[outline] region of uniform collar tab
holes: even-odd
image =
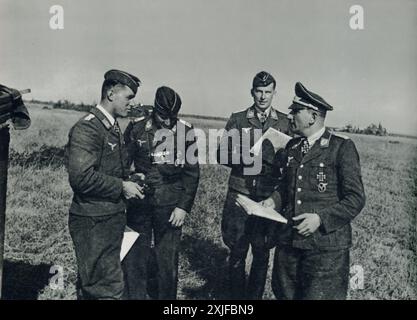
[[[270,117],[275,120],[278,120],[278,115],[275,109],[271,107],[270,113]]]
[[[90,111],[90,113],[94,114],[97,117],[107,130],[110,130],[112,127],[112,125],[108,119],[102,111],[96,107],[97,108],[92,108]]]
[[[320,146],[321,148],[325,148],[329,147],[329,145],[331,137],[331,134],[326,128],[322,136],[321,137],[320,142]]]
[[[151,118],[149,119],[148,119],[146,123],[145,128],[146,131],[150,131],[152,129],[153,123]]]
[[[115,123],[115,118],[103,107],[99,104],[96,107],[97,109],[101,111],[110,123],[112,125],[116,124]]]
[[[251,107],[247,109],[247,113],[246,116],[249,120],[250,119],[255,117],[255,110],[254,106],[251,106]]]

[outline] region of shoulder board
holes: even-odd
[[[145,116],[141,116],[143,117],[138,117],[133,119],[134,124],[135,123],[141,121],[145,119]]]
[[[179,119],[180,122],[187,126],[191,128],[193,126],[191,124],[186,121],[182,119]]]
[[[349,137],[348,136],[337,133],[332,132],[332,136],[333,134],[334,136],[339,137],[346,140],[351,138]]]
[[[146,123],[145,128],[146,131],[150,131],[152,129],[153,123],[151,118],[149,118]]]
[[[251,107],[248,107],[248,108],[241,110],[233,111],[232,114],[246,114]]]
[[[89,114],[82,120],[89,121],[91,120],[96,117],[95,116],[94,114]]]
[[[286,113],[279,111],[275,109],[276,113],[280,116],[287,118],[288,115]]]

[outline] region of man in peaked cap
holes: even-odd
[[[128,108],[138,89],[140,82],[138,78],[125,72],[117,70],[111,70],[105,73],[100,103],[72,127],[69,134],[69,140],[66,147],[66,153],[69,181],[74,194],[69,212],[69,229],[74,245],[77,260],[78,272],[77,294],[79,299],[121,299],[124,291],[124,281],[120,261],[120,252],[123,234],[126,222],[126,210],[124,200],[132,198],[143,198],[142,189],[137,183],[126,181],[129,172],[127,165],[127,154],[116,118],[126,114]]]
[[[150,295],[159,299],[176,299],[177,293],[178,271],[178,258],[181,230],[186,217],[191,210],[197,190],[199,179],[199,168],[196,141],[192,125],[182,119],[178,119],[178,113],[181,107],[181,98],[173,89],[166,87],[159,87],[156,93],[153,111],[149,115],[136,118],[128,126],[124,134],[130,161],[134,163],[135,172],[144,174],[148,192],[143,201],[130,201],[128,208],[128,226],[141,234],[123,261],[123,267],[125,274],[127,299],[147,299],[148,266],[151,258],[156,257],[157,292],[149,292]],[[151,250],[152,232],[154,239],[154,257]],[[194,150],[195,159],[189,159],[190,150]]]
[[[266,151],[267,144],[263,142],[262,163],[262,171],[256,174],[245,174],[246,165],[243,160],[236,164],[232,161],[234,153],[238,152],[242,159],[244,150],[242,146],[244,142],[243,135],[249,132],[251,141],[248,150],[256,143],[254,130],[258,130],[263,135],[270,127],[287,134],[289,130],[287,116],[272,107],[272,101],[276,91],[276,82],[273,76],[267,72],[263,71],[255,75],[252,84],[251,94],[253,99],[253,105],[246,109],[232,114],[225,128],[226,132],[221,141],[218,151],[218,162],[232,168],[228,184],[228,190],[222,214],[222,233],[223,241],[229,249],[229,263],[230,299],[262,299],[267,275],[269,256],[269,248],[267,244],[268,232],[272,222],[262,218],[248,215],[245,210],[236,204],[237,194],[244,194],[253,200],[273,207],[279,204],[279,195],[276,189],[279,177],[273,175],[272,159],[275,153]],[[252,264],[247,285],[245,271],[246,259],[250,245],[253,256]],[[229,139],[229,132],[239,132],[239,146]],[[227,162],[222,161],[222,156],[226,155]]]
[[[361,176],[359,156],[354,143],[347,137],[340,136],[330,132],[324,127],[325,115],[334,108],[318,95],[308,90],[299,81],[295,86],[295,96],[288,116],[293,132],[300,136],[289,141],[284,152],[277,156],[277,165],[284,168],[281,191],[282,203],[281,213],[291,222],[287,225],[277,226],[276,235],[277,246],[275,251],[272,281],[273,292],[278,299],[346,299],[349,280],[349,249],[352,243],[351,227],[350,222],[360,213],[365,203],[365,196]]]

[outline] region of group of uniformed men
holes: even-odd
[[[308,90],[300,83],[295,84],[295,96],[288,116],[271,107],[276,90],[276,81],[271,74],[263,71],[254,76],[251,92],[254,104],[243,111],[233,113],[226,125],[226,132],[232,129],[239,132],[259,130],[263,133],[273,128],[293,137],[286,146],[275,152],[267,143],[262,147],[262,170],[255,174],[247,174],[245,161],[231,162],[233,152],[243,153],[244,141],[233,141],[225,134],[218,150],[218,162],[231,168],[221,227],[224,242],[229,249],[229,263],[230,299],[262,299],[267,275],[270,250],[275,247],[272,280],[272,289],[277,299],[345,299],[348,291],[349,275],[349,249],[351,245],[351,221],[363,208],[365,200],[358,153],[352,140],[329,132],[324,125],[326,113],[334,108],[321,97]],[[72,127],[66,149],[69,181],[74,193],[69,216],[69,228],[75,250],[78,268],[77,294],[79,299],[147,299],[151,296],[158,299],[176,299],[178,278],[178,258],[182,226],[193,205],[199,181],[199,164],[185,156],[191,149],[197,157],[197,142],[192,125],[178,117],[182,99],[173,89],[164,86],[157,89],[152,109],[133,119],[122,134],[116,118],[126,116],[141,83],[134,75],[118,70],[105,72],[100,103]],[[236,201],[240,193],[266,207],[272,207],[289,221],[286,225],[248,214]],[[120,259],[121,243],[126,225],[140,234],[122,263]],[[253,258],[248,280],[244,269],[250,246]],[[148,293],[150,272],[157,276],[154,293]],[[186,141],[179,141],[178,130],[185,133]],[[220,162],[222,151],[228,155],[226,162]],[[252,148],[256,142],[253,133],[248,148]],[[168,141],[172,148],[162,148]]]

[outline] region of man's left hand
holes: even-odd
[[[171,226],[180,227],[183,225],[187,212],[184,210],[180,208],[176,207],[173,211],[170,217],[169,222],[173,225]]]
[[[309,236],[315,232],[319,227],[321,223],[321,219],[320,218],[317,214],[313,213],[305,213],[300,215],[292,218],[295,221],[303,220],[299,225],[295,226],[293,227],[298,230],[298,233],[304,236]]]

